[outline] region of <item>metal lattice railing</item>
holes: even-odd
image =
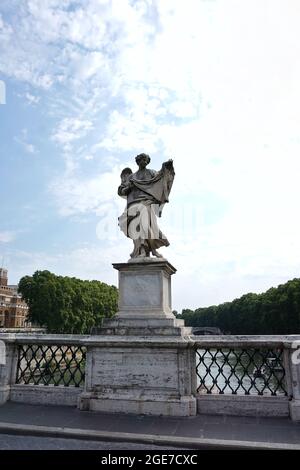
[[[18,344],[18,355],[16,384],[36,385],[72,386],[79,387],[83,386],[85,377],[86,348],[81,346],[59,345]]]
[[[197,362],[196,369],[198,379],[197,390],[199,394],[219,394],[270,395],[274,396],[281,395],[287,395],[285,375],[285,369],[283,363],[283,349],[243,349],[221,348],[212,348],[200,349],[198,345],[196,349]]]

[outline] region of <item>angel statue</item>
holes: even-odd
[[[173,166],[173,159],[163,163],[160,171],[151,170],[146,168],[150,161],[150,156],[144,153],[137,155],[135,160],[139,168],[134,174],[130,168],[125,168],[121,174],[121,184],[118,189],[118,195],[128,200],[124,213],[118,218],[120,228],[128,238],[132,239],[134,244],[134,248],[130,258],[140,258],[149,257],[151,252],[154,257],[162,258],[162,255],[158,253],[157,249],[163,246],[169,246],[169,242],[158,226],[157,221],[157,216],[161,217],[162,210],[164,205],[168,200],[175,174]]]

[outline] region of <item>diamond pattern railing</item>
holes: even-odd
[[[72,386],[79,387],[83,386],[85,378],[85,370],[86,348],[81,346],[59,345],[18,344],[18,355],[16,384],[36,385]]]
[[[283,363],[283,349],[247,349],[213,348],[199,349],[199,345],[196,349],[196,356],[197,358],[196,371],[198,379],[197,390],[199,394],[219,394],[270,395],[274,396],[281,395],[287,395],[285,375],[285,369]]]

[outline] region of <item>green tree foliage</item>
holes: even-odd
[[[300,279],[293,279],[284,284],[260,294],[249,293],[231,302],[227,302],[217,306],[212,306],[205,308],[199,308],[195,310],[184,309],[181,314],[176,317],[184,319],[187,326],[199,326],[203,327],[207,326],[220,328],[224,333],[239,334],[300,334]]]
[[[117,309],[117,303],[118,293],[117,288],[98,281],[88,281],[75,278],[58,276],[48,271],[37,271],[31,276],[26,276],[21,279],[19,285],[19,291],[29,307],[29,320],[47,328],[49,332],[64,333],[72,333],[85,334],[90,332],[91,327],[100,325],[102,318],[113,316]]]

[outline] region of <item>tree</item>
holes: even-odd
[[[300,334],[300,279],[293,279],[284,284],[260,294],[249,293],[235,300],[216,306],[212,306],[205,308],[199,308],[194,311],[188,309],[184,309],[179,317],[184,319],[187,326],[212,326],[220,328],[224,332],[229,332],[233,334]]]
[[[19,291],[29,307],[29,320],[47,328],[49,332],[64,333],[78,333],[82,334],[89,333],[92,326],[99,326],[104,317],[110,317],[114,315],[117,309],[117,304],[118,292],[116,286],[110,286],[99,281],[88,281],[75,278],[58,276],[48,271],[37,271],[31,276],[26,276],[21,279],[19,285]]]

